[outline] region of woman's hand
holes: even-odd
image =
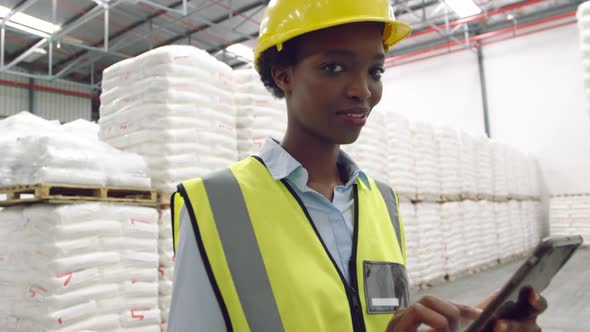
[[[517,303],[511,302],[507,303],[500,308],[494,320],[485,331],[502,332],[539,332],[541,330],[536,321],[537,317],[545,311],[547,307],[547,303],[546,299],[539,295],[531,287],[523,287],[520,291]]]
[[[457,331],[462,321],[468,320],[470,321],[476,318],[480,315],[482,310],[454,303],[432,296],[425,296],[418,302],[404,309],[397,311],[394,317],[388,325],[387,332],[413,332],[417,331],[418,327],[423,324],[430,327],[429,331],[438,332]]]

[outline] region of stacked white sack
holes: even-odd
[[[157,213],[155,209],[98,203],[69,205],[40,205],[6,208],[0,211],[0,218],[3,222],[0,228],[1,246],[0,291],[3,295],[0,301],[0,322],[7,332],[17,331],[22,332],[45,331],[74,332],[86,330],[105,331],[132,331],[125,328],[142,327],[142,331],[159,331],[160,314],[157,308],[157,254],[155,249],[157,238]]]
[[[287,125],[287,114],[285,101],[274,98],[261,81],[258,73],[253,69],[240,69],[233,72],[235,91],[234,99],[237,112],[237,134],[239,159],[243,159],[256,153],[267,138],[273,138],[277,140],[281,140],[285,133]]]
[[[539,242],[541,238],[541,227],[539,218],[540,214],[539,208],[541,203],[533,201],[523,201],[521,207],[522,205],[522,211],[523,219],[526,220],[525,229],[526,249],[529,250],[533,249]]]
[[[415,122],[412,127],[412,141],[413,151],[415,158],[415,164],[417,180],[417,193],[428,195],[440,195],[441,181],[439,174],[439,167],[437,145],[434,134],[434,130],[431,124],[420,122]]]
[[[476,166],[475,138],[469,134],[461,131],[460,137],[461,141],[460,158],[461,189],[462,193],[472,195],[477,193],[476,175],[477,171]]]
[[[493,193],[493,168],[492,147],[488,138],[486,137],[477,137],[475,140],[476,180],[476,192],[485,196],[491,196]]]
[[[508,177],[506,172],[507,152],[507,148],[503,145],[496,142],[492,142],[492,153],[493,185],[493,195],[497,197],[506,198],[508,195]]]
[[[445,275],[444,267],[445,263],[444,248],[445,243],[443,230],[441,224],[440,204],[436,203],[420,203],[416,205],[416,216],[420,231],[420,239],[421,243],[418,256],[424,261],[425,267],[423,271],[423,279],[429,281]]]
[[[510,237],[511,241],[510,254],[512,255],[521,253],[525,252],[526,248],[525,243],[525,227],[521,218],[521,203],[517,201],[512,200],[508,202],[509,210],[509,218],[511,225],[511,230]]]
[[[542,195],[542,179],[539,167],[538,161],[534,157],[530,155],[528,162],[528,169],[530,182],[529,195],[533,197],[538,198]]]
[[[172,233],[171,216],[171,209],[166,209],[161,211],[159,221],[159,241],[158,245],[159,261],[159,265],[158,269],[159,275],[159,307],[161,312],[162,324],[162,330],[165,331],[166,329],[168,318],[172,292],[172,286],[174,278],[174,265],[175,257],[173,247]]]
[[[442,127],[435,130],[438,145],[439,161],[439,172],[441,184],[440,192],[444,195],[458,198],[461,193],[460,156],[460,141],[458,132],[454,129],[447,127]]]
[[[420,247],[425,244],[421,242],[420,229],[416,215],[415,205],[408,200],[400,197],[399,203],[400,212],[403,222],[406,246],[406,254],[407,260],[406,267],[410,285],[416,285],[423,281],[423,272],[426,266],[426,262],[420,256]]]
[[[577,14],[577,18],[580,40],[580,48],[582,55],[582,62],[584,73],[584,85],[586,94],[586,98],[589,103],[590,101],[590,3],[584,2],[578,6]]]
[[[552,197],[550,201],[550,235],[581,235],[585,240],[584,245],[590,245],[590,195],[582,195],[578,196]]]
[[[416,182],[415,163],[412,145],[412,138],[409,120],[401,114],[393,112],[384,112],[386,134],[385,136],[388,143],[388,152],[385,160],[388,182],[398,194],[414,196],[416,192]]]
[[[463,234],[465,230],[464,224],[464,220],[460,202],[449,202],[441,205],[441,226],[445,243],[445,266],[444,270],[447,275],[452,276],[465,269],[465,267],[468,263],[464,254],[464,246],[465,242]]]
[[[99,135],[101,139],[117,148],[137,153],[146,158],[154,188],[166,192],[173,192],[179,182],[190,178],[199,177],[218,169],[225,168],[237,160],[236,118],[233,97],[232,69],[205,52],[194,47],[173,45],[161,47],[115,64],[104,71],[102,85],[100,130]]]
[[[479,245],[476,250],[477,256],[475,263],[476,266],[489,263],[497,259],[498,254],[497,252],[498,248],[496,232],[496,224],[494,218],[494,213],[492,203],[486,200],[477,201],[477,215],[478,215],[475,226],[478,228]]]
[[[495,202],[493,205],[493,209],[495,221],[496,229],[496,242],[498,247],[497,254],[499,259],[507,258],[513,253],[511,252],[512,248],[511,236],[512,228],[510,218],[510,213],[508,203],[502,202]]]
[[[0,187],[6,187],[20,185],[31,185],[43,183],[64,184],[149,188],[151,184],[148,176],[146,163],[140,156],[120,151],[98,140],[92,132],[96,132],[96,125],[79,119],[74,123],[61,126],[53,121],[46,121],[27,112],[22,112],[11,117],[0,121],[0,130],[3,134],[0,140],[0,153],[3,157],[0,161]]]
[[[349,154],[362,170],[366,172],[372,178],[385,182],[388,178],[385,161],[388,155],[389,142],[387,142],[386,138],[385,117],[383,112],[375,111],[369,115],[366,125],[363,128],[359,137],[355,143],[347,145],[342,145],[342,150]]]
[[[465,269],[468,269],[475,266],[478,257],[479,243],[481,234],[480,233],[479,215],[477,202],[469,200],[465,200],[460,202],[464,220],[463,223],[464,227],[463,232],[463,254],[466,260]]]

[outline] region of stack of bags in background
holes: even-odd
[[[227,167],[238,159],[235,109],[233,99],[232,69],[205,52],[194,47],[176,45],[160,47],[133,58],[119,62],[104,70],[103,74],[100,115],[100,138],[114,147],[139,154],[144,157],[148,165],[154,189],[164,192],[173,192],[179,182],[196,177]]]
[[[415,162],[415,168],[417,181],[417,193],[420,198],[431,199],[440,198],[441,178],[439,174],[439,166],[437,147],[434,130],[431,124],[420,122],[415,122],[412,127],[412,143]]]
[[[536,198],[541,197],[542,193],[541,182],[542,184],[541,173],[539,167],[538,161],[531,155],[529,155],[528,162],[529,185],[530,185],[529,191],[528,195]]]
[[[415,205],[408,200],[400,197],[399,202],[399,207],[404,229],[406,248],[406,255],[407,259],[406,268],[410,284],[411,285],[419,284],[423,279],[423,272],[426,267],[426,263],[420,256],[421,247],[423,244],[420,239],[421,235],[420,229],[416,217],[416,212]]]
[[[457,131],[448,127],[442,127],[435,130],[438,146],[439,170],[441,185],[440,193],[450,199],[457,200],[460,196],[461,191],[460,158],[461,142]]]
[[[461,141],[460,156],[461,192],[469,197],[474,197],[477,192],[476,175],[477,174],[476,161],[475,138],[467,133],[461,132],[460,137]]]
[[[511,230],[510,237],[511,241],[510,254],[521,253],[526,252],[525,235],[525,230],[524,221],[521,220],[521,202],[512,200],[508,202],[509,219],[511,224]]]
[[[386,182],[388,178],[386,159],[387,161],[389,143],[386,138],[385,115],[381,112],[372,112],[369,117],[366,124],[363,128],[357,141],[353,144],[341,146],[342,150],[349,154],[352,158],[359,166],[365,172],[374,179]]]
[[[585,195],[557,196],[551,198],[550,203],[550,234],[558,236],[561,235],[580,235],[585,239],[584,246],[590,245],[590,195]]]
[[[584,2],[580,4],[577,10],[577,18],[580,40],[580,48],[582,55],[582,62],[584,70],[584,82],[586,94],[586,98],[589,103],[590,101],[590,3]],[[590,107],[589,110],[590,113]]]
[[[497,197],[501,197],[505,198],[508,197],[508,178],[506,164],[507,152],[507,148],[503,145],[494,141],[492,144],[492,158],[493,180],[493,195]]]
[[[385,119],[386,139],[389,145],[387,149],[387,156],[384,161],[388,180],[388,182],[397,193],[406,196],[414,197],[416,192],[416,178],[415,163],[412,144],[412,138],[409,120],[401,114],[393,112],[384,112]]]
[[[479,244],[475,251],[476,257],[473,263],[476,266],[490,263],[498,258],[497,247],[496,224],[494,218],[493,206],[491,202],[486,200],[476,202],[477,218],[478,219],[472,220],[472,225],[479,229],[478,235],[477,236]]]
[[[101,203],[87,203],[67,205],[47,205],[41,204],[24,207],[11,207],[0,210],[0,289],[0,324],[6,332],[58,331],[62,332],[91,330],[98,331],[137,331],[156,332],[160,330],[160,313],[158,307],[157,278],[157,213],[156,209]]]
[[[444,271],[446,275],[454,275],[461,271],[465,270],[468,262],[464,253],[464,249],[465,241],[464,236],[465,226],[465,222],[461,205],[461,202],[449,202],[447,203],[441,204],[441,226],[445,248],[444,250],[445,256],[445,260]]]
[[[464,227],[463,232],[463,255],[466,261],[464,268],[465,269],[475,266],[477,258],[479,246],[480,236],[479,214],[477,201],[466,200],[460,202],[461,209],[463,214],[463,223]]]
[[[486,198],[492,198],[494,185],[493,182],[493,167],[492,146],[488,138],[483,136],[475,138],[476,184],[476,190],[478,194]]]
[[[285,101],[274,98],[260,80],[259,75],[254,69],[240,69],[233,72],[235,91],[234,98],[237,111],[237,141],[240,160],[256,153],[267,138],[273,138],[277,140],[282,140],[286,130],[287,124],[287,114]]]
[[[444,245],[445,243],[443,229],[441,226],[441,211],[440,204],[436,203],[420,203],[416,205],[416,218],[420,233],[420,246],[418,250],[418,256],[425,266],[422,272],[422,280],[432,280],[444,276],[445,257]]]
[[[151,184],[144,161],[140,156],[120,151],[98,140],[95,134],[97,130],[96,124],[81,120],[62,126],[54,121],[48,121],[26,112],[22,112],[0,121],[0,131],[3,135],[0,139],[0,188],[20,185],[51,184],[66,184],[144,188],[149,188]]]
[[[512,226],[511,224],[509,207],[508,203],[500,202],[493,202],[493,210],[495,221],[497,250],[498,258],[504,258],[508,257],[513,254],[512,235]]]
[[[159,273],[159,306],[162,316],[162,332],[166,331],[171,300],[173,282],[174,278],[174,268],[175,256],[173,247],[171,213],[171,209],[165,209],[160,212],[159,225],[159,241],[158,245],[159,261],[158,271]]]

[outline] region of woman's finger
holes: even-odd
[[[500,320],[496,320],[494,327],[494,332],[541,332],[541,328],[532,320],[526,321],[520,321]]]

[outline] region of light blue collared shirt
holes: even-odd
[[[335,186],[332,203],[322,195],[307,186],[308,178],[308,171],[274,140],[268,139],[258,154],[275,180],[287,180],[308,211],[319,234],[338,267],[347,281],[349,281],[348,263],[351,258],[354,208],[353,186],[359,179],[370,189],[370,183],[367,176],[347,154],[341,151],[338,159],[338,163],[347,176],[348,181],[343,185]],[[183,207],[180,217],[180,237],[176,255],[175,278],[167,331],[174,332],[196,331],[217,332],[226,331],[222,315],[204,266],[192,229],[190,218]]]

